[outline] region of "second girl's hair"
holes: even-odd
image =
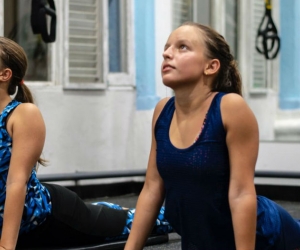
[[[23,82],[24,77],[27,69],[27,57],[25,52],[22,47],[13,41],[5,37],[0,37],[0,57],[2,64],[2,68],[8,68],[12,70],[12,76],[9,84],[8,91],[8,95],[12,95],[16,94],[15,99],[20,102],[25,103],[34,103],[32,95],[29,89]],[[16,92],[17,86],[19,91]]]
[[[236,93],[242,96],[242,86],[241,77],[238,69],[237,64],[233,56],[230,51],[230,48],[223,36],[210,27],[193,22],[187,22],[180,25],[183,26],[187,25],[192,26],[198,28],[203,35],[203,39],[207,50],[206,52],[206,56],[211,59],[218,59],[220,62],[220,68],[218,73],[212,84],[212,91],[217,91],[231,93]]]
[[[27,69],[27,57],[25,52],[22,47],[15,42],[5,37],[0,37],[0,57],[2,68],[9,68],[12,72],[12,76],[7,90],[9,95],[14,95],[16,92],[15,99],[16,100],[23,103],[34,103],[31,91],[29,89],[23,82],[24,77]],[[41,165],[46,165],[46,161],[40,158],[38,161]]]

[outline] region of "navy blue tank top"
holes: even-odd
[[[230,209],[228,199],[230,166],[229,165],[229,156],[226,141],[226,132],[224,128],[221,116],[220,105],[221,100],[225,93],[217,93],[212,101],[206,116],[206,120],[200,135],[193,145],[184,149],[178,149],[171,142],[169,135],[170,124],[175,110],[175,98],[173,97],[167,102],[158,119],[155,126],[155,136],[157,144],[157,168],[164,182],[165,190],[165,215],[167,219],[181,237],[182,243],[182,249],[207,249],[211,250],[216,249],[224,249],[228,250],[235,249],[234,235]],[[259,228],[259,232],[269,233],[269,238],[266,240],[273,244],[280,231],[279,221],[279,216],[274,209],[270,210],[275,219],[271,221],[266,225],[262,222],[268,220],[268,205],[267,208],[259,208],[260,219],[258,222]],[[266,203],[261,203],[261,205],[270,204],[267,199]],[[276,228],[276,233],[274,234],[273,228]],[[200,132],[201,126],[198,127]]]

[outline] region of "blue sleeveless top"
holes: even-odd
[[[46,218],[51,212],[51,201],[49,192],[46,189],[39,181],[36,176],[36,170],[34,166],[30,177],[28,181],[24,209],[20,229],[20,233],[27,232],[33,229],[37,226],[44,222]],[[6,120],[8,115],[21,103],[13,99],[5,108],[0,115],[0,182],[0,233],[2,230],[3,220],[4,206],[6,195],[6,184],[11,155],[12,143],[12,139],[8,133],[6,129]]]
[[[158,119],[155,126],[155,136],[157,144],[157,168],[164,182],[165,190],[165,215],[167,219],[181,237],[182,241],[182,249],[224,249],[228,250],[235,249],[234,234],[230,209],[228,199],[230,166],[229,165],[229,156],[226,141],[226,132],[223,125],[221,116],[220,105],[221,100],[225,93],[218,93],[214,97],[207,113],[205,123],[200,135],[193,145],[184,149],[179,149],[172,145],[169,136],[169,131],[171,122],[175,109],[175,98],[173,97],[167,102]],[[258,214],[257,233],[261,235],[262,245],[274,244],[280,232],[280,222],[279,215],[272,202],[263,197],[258,197]],[[267,249],[265,248],[259,248],[260,243],[257,243],[257,249]]]

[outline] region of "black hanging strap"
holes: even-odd
[[[47,43],[54,42],[56,38],[56,18],[55,5],[54,0],[32,0],[31,20],[31,24],[32,28],[34,34],[41,34],[43,41]],[[47,14],[51,18],[50,25],[50,29],[48,33]]]
[[[277,30],[272,18],[271,13],[272,6],[271,5],[271,0],[265,0],[265,14],[259,26],[256,38],[256,49],[259,53],[264,54],[265,58],[268,59],[272,59],[276,58],[280,48],[280,39],[277,33]]]

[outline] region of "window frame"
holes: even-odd
[[[108,82],[108,89],[130,88],[134,88],[136,84],[135,81],[135,59],[134,36],[134,0],[121,0],[121,8],[125,8],[124,12],[126,13],[126,23],[123,27],[127,28],[125,34],[121,37],[126,39],[127,48],[120,48],[125,51],[125,56],[127,72],[108,72],[107,78]],[[108,20],[108,14],[107,17]]]
[[[54,86],[57,81],[56,77],[57,75],[57,67],[54,67],[57,65],[56,60],[56,52],[58,48],[58,45],[55,43],[49,43],[48,46],[48,52],[50,56],[49,55],[48,63],[49,61],[48,68],[49,75],[50,80],[46,81],[28,81],[27,79],[26,84],[29,86]],[[2,13],[1,17],[2,25],[0,25],[0,35],[4,37],[4,0],[0,0],[0,13]],[[58,9],[58,7],[56,4],[56,8]],[[57,33],[58,31],[58,26],[57,28]],[[57,1],[60,2],[60,0]]]
[[[68,35],[69,23],[68,12],[69,0],[55,0],[57,20],[56,33],[56,39],[54,43],[48,43],[49,55],[49,81],[26,81],[26,85],[39,87],[46,86],[60,86],[66,90],[94,90],[117,89],[131,89],[135,88],[135,67],[134,32],[134,0],[121,1],[121,7],[125,9],[127,23],[124,25],[126,29],[126,35],[121,37],[126,39],[126,48],[120,48],[125,51],[125,61],[127,72],[113,73],[109,72],[109,61],[108,40],[109,36],[108,23],[108,0],[95,0],[100,2],[102,8],[101,11],[102,19],[101,23],[102,35],[102,65],[101,69],[102,71],[101,82],[89,84],[83,83],[71,83],[69,79],[68,52],[69,46],[69,39]],[[3,37],[4,31],[4,14],[1,15],[2,25],[0,25],[0,33]],[[4,0],[0,0],[0,13],[4,13]]]
[[[102,58],[102,77],[102,82],[98,83],[93,83],[89,84],[85,83],[71,83],[69,80],[68,51],[69,47],[69,31],[68,33],[69,22],[68,18],[69,14],[69,0],[63,0],[64,14],[64,39],[65,43],[64,48],[64,68],[63,85],[62,83],[64,89],[79,90],[95,90],[127,88],[134,88],[135,84],[135,69],[134,65],[135,59],[134,47],[133,24],[133,18],[134,14],[133,9],[133,0],[127,0],[125,4],[122,3],[121,7],[126,8],[125,11],[129,15],[126,15],[126,36],[125,36],[127,48],[124,48],[126,53],[125,58],[127,66],[127,72],[113,73],[115,72],[109,72],[109,46],[108,42],[109,38],[108,21],[108,0],[95,0],[100,2],[101,6],[101,27],[103,31],[102,34],[103,39],[102,42],[102,52],[101,50]]]

